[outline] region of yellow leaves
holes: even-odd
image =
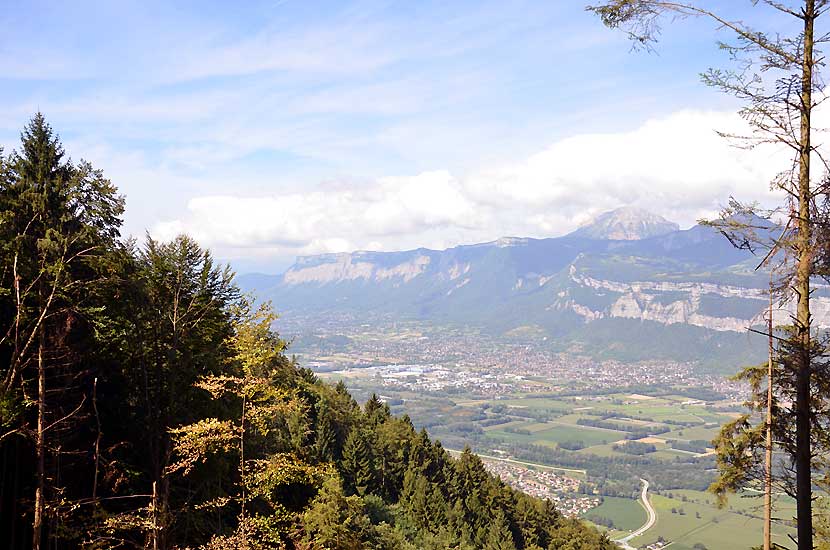
[[[167,467],[167,474],[181,470],[186,476],[197,463],[203,463],[210,455],[220,451],[230,451],[237,445],[238,429],[229,421],[221,421],[214,418],[202,420],[183,427],[170,430],[174,440],[174,449],[180,460]]]
[[[234,324],[235,333],[231,340],[231,346],[234,351],[234,357],[247,375],[261,375],[280,362],[286,343],[275,335],[272,330],[272,324],[277,318],[270,303],[260,304],[254,311],[250,303],[244,303],[236,313],[237,319]]]
[[[278,419],[292,415],[299,406],[291,391],[277,386],[270,380],[266,378],[249,376],[239,377],[222,375],[203,377],[195,385],[209,393],[215,399],[231,396],[245,401],[244,420],[247,429],[253,428],[262,435],[266,435]],[[242,423],[240,418],[236,423]]]
[[[137,530],[140,531],[148,531],[152,529],[152,511],[149,507],[107,516],[103,521],[101,527],[104,533],[112,535],[118,532]]]
[[[226,406],[227,419],[206,419],[170,431],[173,439],[176,462],[168,468],[167,473],[178,472],[186,476],[199,464],[216,454],[228,453],[231,464],[236,463],[240,477],[234,480],[236,487],[225,496],[195,505],[197,509],[220,509],[233,502],[239,503],[244,511],[247,503],[256,500],[270,511],[266,516],[257,511],[240,515],[237,532],[232,535],[214,538],[206,548],[278,548],[296,516],[282,505],[280,491],[303,491],[311,499],[325,476],[332,475],[330,467],[315,467],[290,453],[272,454],[274,450],[300,449],[305,443],[308,428],[307,407],[295,384],[291,384],[292,364],[282,355],[286,344],[271,331],[271,325],[276,317],[268,304],[253,310],[249,304],[242,304],[234,314],[234,333],[227,343],[232,352],[226,373],[202,377],[195,385]]]
[[[219,509],[224,507],[233,501],[230,497],[218,497],[198,504],[193,507],[197,510],[210,510]]]
[[[248,429],[252,429],[263,436],[267,436],[274,426],[278,424],[278,420],[290,415],[297,407],[296,403],[292,400],[288,401],[276,400],[280,398],[288,399],[287,392],[278,396],[274,396],[274,400],[256,401],[246,408],[245,421]]]
[[[288,536],[290,532],[289,522],[275,516],[247,516],[237,527],[236,531],[231,534],[212,537],[208,544],[202,546],[200,550],[280,550],[286,548],[283,538]]]
[[[209,392],[214,399],[218,399],[228,394],[238,394],[238,389],[243,383],[243,379],[238,377],[219,375],[215,375],[201,378],[194,386]]]
[[[284,453],[271,456],[267,459],[251,461],[249,473],[245,483],[249,487],[252,496],[259,496],[267,501],[271,499],[272,493],[279,487],[289,485],[303,485],[311,487],[320,487],[325,478],[332,475],[331,467],[326,465],[322,466],[310,465],[293,454]]]

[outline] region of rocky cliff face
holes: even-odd
[[[306,258],[299,261],[286,272],[283,277],[283,282],[288,285],[295,285],[307,283],[325,284],[361,279],[369,281],[380,281],[388,279],[399,279],[405,283],[423,273],[431,260],[430,256],[419,255],[397,264],[386,267],[379,265],[372,256],[365,253],[344,254],[346,253]]]
[[[612,317],[655,322],[667,325],[676,324],[686,324],[721,331],[745,332],[748,327],[762,322],[767,303],[765,294],[761,289],[737,287],[708,283],[647,281],[627,283],[596,279],[579,275],[573,264],[570,269],[570,280],[578,286],[598,292],[608,291],[618,297],[609,306],[600,310],[595,310],[568,299],[568,291],[564,293],[562,302],[558,303],[558,307],[569,307],[588,322],[607,317]],[[725,298],[744,300],[743,316],[730,315],[726,310],[722,316],[703,313],[701,305],[702,296],[716,302]]]

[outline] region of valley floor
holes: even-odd
[[[677,550],[746,550],[760,543],[762,528],[760,500],[748,494],[733,497],[725,508],[719,510],[713,496],[705,491],[714,478],[713,441],[721,426],[743,412],[744,388],[717,374],[701,372],[692,365],[656,361],[637,363],[603,361],[490,339],[472,330],[460,331],[416,324],[399,324],[392,327],[349,327],[342,341],[330,337],[299,349],[302,360],[328,381],[343,380],[360,401],[375,392],[398,414],[407,414],[418,428],[424,427],[448,449],[470,447],[481,456],[489,470],[520,490],[554,501],[564,514],[580,516],[632,547],[671,548]],[[794,515],[791,502],[781,499],[773,536],[782,544],[794,531],[787,522]],[[328,334],[339,334],[337,327],[329,327]],[[645,488],[649,505],[641,504]]]

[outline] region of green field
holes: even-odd
[[[608,444],[623,439],[627,433],[611,430],[582,426],[555,421],[543,424],[539,423],[530,423],[516,422],[490,427],[486,430],[487,436],[511,441],[532,442],[542,444],[556,444],[568,441],[582,441],[586,447]],[[514,433],[511,429],[526,431],[528,433]]]
[[[508,423],[484,427],[488,438],[510,442],[533,443],[548,446],[554,446],[562,442],[582,441],[585,447],[579,452],[606,457],[627,456],[613,449],[613,443],[626,438],[629,432],[577,424],[581,420],[597,421],[607,415],[607,421],[623,427],[628,425],[633,429],[659,432],[671,426],[675,429],[662,433],[655,433],[656,437],[666,440],[667,444],[655,443],[657,451],[649,456],[670,461],[691,454],[671,449],[671,440],[686,442],[694,440],[711,441],[718,433],[720,424],[727,422],[731,418],[726,414],[711,410],[702,405],[681,405],[688,397],[673,395],[646,399],[624,394],[611,394],[579,399],[575,398],[521,398],[503,399],[489,402],[491,406],[508,407],[507,413],[513,419]],[[516,418],[525,415],[522,411],[533,411],[535,415],[547,413],[549,421]],[[694,425],[685,426],[665,425],[666,420],[677,422],[687,422]],[[464,402],[464,408],[475,407],[475,402]]]
[[[654,543],[660,537],[672,543],[672,548],[679,550],[692,550],[695,544],[703,544],[709,550],[747,550],[760,543],[763,524],[757,509],[758,500],[732,497],[727,508],[719,509],[715,506],[713,495],[695,491],[670,491],[672,498],[662,495],[651,495],[651,502],[658,514],[658,523],[640,537],[630,543],[637,547]],[[774,540],[785,544],[787,534],[794,534],[794,529],[777,523],[773,528]],[[786,516],[787,512],[783,509],[778,516]],[[783,502],[783,508],[792,504]],[[739,512],[752,515],[743,515]]]
[[[506,428],[514,428],[529,429],[530,424],[524,420],[515,420],[510,422],[498,424],[491,426],[485,427],[483,431],[492,431],[503,430]]]
[[[632,499],[616,497],[604,497],[602,504],[586,513],[587,518],[599,516],[612,519],[614,522],[614,529],[621,531],[632,531],[640,527],[646,522],[647,516],[645,511],[640,503]]]
[[[693,427],[686,427],[677,429],[660,436],[669,439],[677,439],[686,441],[697,440],[701,440],[710,441],[716,437],[719,431],[719,427],[711,427],[697,426]]]

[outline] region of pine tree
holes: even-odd
[[[351,431],[345,443],[343,451],[342,465],[345,484],[349,492],[361,495],[372,493],[375,488],[375,468],[373,456],[364,431],[358,428]]]
[[[61,142],[41,113],[37,113],[21,133],[21,150],[0,163],[0,250],[3,268],[0,312],[0,346],[8,362],[0,370],[0,442],[14,435],[24,435],[33,441],[35,484],[33,519],[33,548],[39,549],[52,534],[44,532],[46,505],[48,499],[47,472],[50,448],[70,449],[74,444],[61,438],[78,436],[68,426],[90,413],[86,403],[92,387],[91,373],[82,369],[75,357],[95,337],[90,325],[100,313],[102,304],[94,302],[99,288],[106,280],[107,255],[116,245],[124,203],[108,180],[88,163],[73,164],[66,160]],[[28,410],[23,396],[34,396],[34,411]],[[65,511],[52,507],[55,514]]]
[[[316,550],[362,550],[365,546],[363,541],[366,537],[370,527],[363,512],[363,507],[359,497],[345,495],[337,477],[332,477],[326,480],[321,491],[303,516],[302,522],[305,532],[304,539],[309,548]]]
[[[314,453],[319,460],[329,462],[334,460],[336,454],[337,436],[331,421],[329,410],[325,402],[321,400],[318,404],[316,432],[314,447]]]
[[[377,394],[373,393],[364,406],[364,414],[368,422],[373,425],[376,425],[390,418],[391,414],[388,405],[381,400]]]
[[[492,519],[488,530],[486,539],[483,546],[483,550],[515,550],[516,548],[507,520],[503,512],[499,510]]]

